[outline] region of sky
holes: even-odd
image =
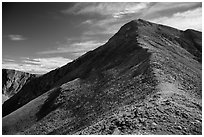
[[[132,20],[138,19],[142,19],[156,23],[167,25],[181,30],[190,29],[194,29],[202,32],[202,2],[191,2],[183,3],[185,2],[168,3],[134,2],[109,3],[105,2],[90,3],[82,2],[80,3],[66,2],[4,2],[2,4],[2,68],[14,69],[31,73],[42,74],[46,73],[56,68],[63,66],[87,52],[96,48],[106,43],[120,28],[122,26]]]

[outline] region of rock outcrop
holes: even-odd
[[[167,26],[161,25],[138,19],[125,24],[107,43],[87,53],[70,63],[64,66],[32,80],[25,84],[21,90],[3,104],[3,134],[202,134],[202,61],[201,57],[202,53],[202,45],[201,32],[190,30],[182,31]]]
[[[2,69],[2,103],[13,96],[14,95],[19,92],[24,85],[36,76],[35,74],[31,74],[15,70],[7,69]]]

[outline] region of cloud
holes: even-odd
[[[19,41],[26,40],[26,38],[25,38],[21,35],[16,35],[11,34],[7,36],[9,37],[8,38],[13,41]]]
[[[10,59],[3,59],[4,61],[13,62],[16,60]]]
[[[188,11],[175,13],[172,16],[168,17],[161,17],[156,19],[150,20],[153,22],[162,24],[174,27],[182,30],[189,29],[193,29],[202,31],[202,8],[198,8],[191,10],[186,10]]]
[[[63,13],[70,14],[77,14],[75,15],[84,14],[98,14],[107,16],[111,16],[115,18],[119,18],[123,16],[128,14],[132,14],[138,12],[139,12],[144,9],[147,8],[149,3],[148,2],[142,3],[124,2],[103,2],[99,3],[77,3],[72,7],[68,9],[62,11]]]
[[[133,14],[141,11],[142,10],[147,8],[149,4],[150,3],[145,2],[147,3],[143,3],[135,4],[131,3],[125,4],[124,8],[123,6],[121,7],[119,12],[117,12],[113,13],[113,17],[116,18],[120,18],[124,16],[125,15],[129,14]]]
[[[32,73],[39,74],[43,74],[48,72],[52,70],[62,66],[72,61],[73,60],[62,57],[52,57],[48,58],[36,58],[32,59],[28,58],[23,58],[25,59],[21,61],[23,62],[17,63],[13,62],[3,61],[2,66],[3,68],[10,69],[20,70],[20,71]]]
[[[39,54],[48,54],[63,53],[70,53],[78,57],[79,56],[87,52],[88,51],[92,50],[104,44],[104,42],[99,42],[92,40],[91,41],[79,42],[72,43],[70,44],[69,42],[62,45],[61,46],[54,50],[43,51],[38,53]]]
[[[147,10],[141,14],[141,17],[146,18],[152,18],[171,15],[176,12],[182,12],[190,9],[191,8],[195,8],[195,6],[198,6],[202,4],[198,2],[160,2],[158,3],[151,3]]]
[[[93,22],[93,21],[89,19],[85,21],[80,24],[92,24]]]

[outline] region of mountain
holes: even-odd
[[[8,69],[2,69],[2,103],[13,96],[14,95],[20,91],[23,86],[36,76],[35,74],[31,74],[19,71]]]
[[[5,102],[2,107],[3,114],[2,125],[2,134],[202,134],[202,37],[202,33],[194,30],[190,30],[182,31],[166,26],[149,22],[144,20],[138,19],[130,22],[121,27],[119,31],[105,44],[92,51],[90,51],[73,61],[60,68],[54,70],[46,74],[31,80],[24,85],[21,90]]]

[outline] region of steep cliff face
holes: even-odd
[[[14,95],[20,91],[23,86],[33,78],[37,76],[35,74],[31,74],[19,71],[7,69],[2,69],[2,103],[13,96]]]
[[[201,33],[193,30],[189,30],[183,31],[139,19],[130,22],[124,25],[107,43],[96,49],[87,53],[70,63],[64,66],[32,80],[25,85],[18,93],[3,104],[3,134],[201,134],[202,130],[202,108],[201,99],[202,95],[201,80],[202,67],[201,62],[202,48]],[[17,124],[21,121],[21,125]]]

